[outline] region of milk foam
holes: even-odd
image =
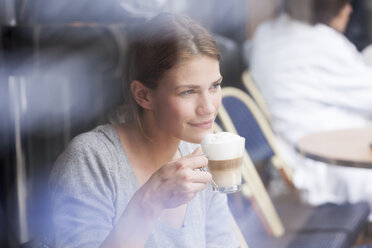
[[[243,156],[245,142],[244,138],[238,135],[232,133],[226,132],[219,132],[221,133],[209,134],[205,135],[201,143],[202,148],[203,152],[209,160],[224,160],[238,158]]]

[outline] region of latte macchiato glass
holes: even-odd
[[[208,171],[212,174],[213,182],[213,190],[225,193],[233,193],[240,190],[242,179],[241,166],[242,168],[242,159],[245,147],[245,138],[235,134],[227,132],[222,132],[218,133],[205,135],[201,143],[202,149],[208,160]]]

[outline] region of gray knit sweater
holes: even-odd
[[[132,196],[139,189],[139,184],[122,146],[116,128],[111,125],[103,125],[89,132],[80,135],[74,138],[64,153],[57,159],[51,175],[50,181],[54,223],[57,247],[66,248],[70,247],[89,248],[99,247],[117,222]],[[188,247],[192,248],[211,247],[239,247],[232,231],[231,224],[228,214],[227,200],[226,195],[213,192],[208,188],[198,194],[188,205],[183,227],[177,229],[158,220],[152,233],[148,239],[145,247]],[[196,145],[181,141],[180,150],[183,156],[189,154],[195,149]]]

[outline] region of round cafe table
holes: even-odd
[[[348,129],[343,130],[327,131],[311,134],[304,137],[299,140],[296,145],[296,148],[302,155],[311,159],[335,165],[364,168],[372,168],[372,126],[364,128]]]

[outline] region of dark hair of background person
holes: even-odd
[[[320,23],[328,25],[332,19],[337,16],[341,9],[347,4],[351,2],[351,0],[284,0],[284,9],[287,14],[293,18],[302,21],[307,22],[311,24],[315,24]]]

